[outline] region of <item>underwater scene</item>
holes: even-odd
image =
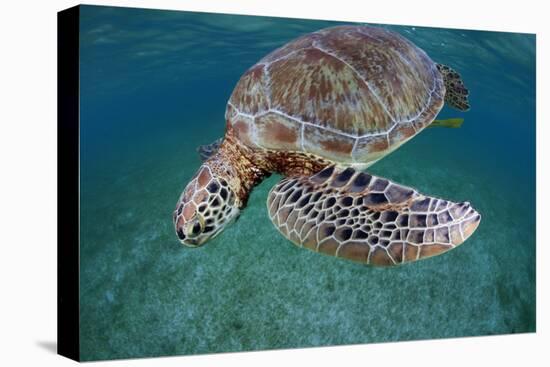
[[[80,6],[80,350],[82,360],[95,360],[309,347],[534,332],[536,324],[535,265],[535,99],[535,35],[527,34],[404,26],[374,25],[395,31],[419,46],[436,62],[448,65],[458,71],[469,91],[470,111],[462,112],[444,106],[437,119],[463,118],[460,128],[429,128],[369,168],[368,172],[414,188],[420,192],[458,202],[469,201],[482,217],[478,228],[464,244],[440,256],[393,267],[369,266],[299,248],[280,234],[270,220],[266,205],[268,192],[282,177],[274,173],[255,188],[238,220],[199,249],[182,246],[175,232],[172,216],[178,198],[201,164],[198,147],[224,136],[226,103],[241,75],[271,51],[304,34],[337,25],[357,23],[108,7]]]

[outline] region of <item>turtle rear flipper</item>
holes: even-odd
[[[219,148],[223,140],[223,138],[219,138],[212,143],[207,145],[201,145],[197,148],[197,152],[198,152],[203,162],[205,161],[218,151]]]
[[[481,217],[467,202],[456,203],[423,195],[413,189],[349,168],[342,170],[330,166],[310,177],[288,177],[279,182],[270,192],[267,204],[271,221],[283,235],[297,245],[319,252],[373,265],[396,265],[438,255],[456,247],[466,240],[476,230]]]
[[[430,125],[426,126],[429,128],[435,127],[456,128],[460,128],[465,120],[461,118],[451,118],[449,119],[441,120],[437,119],[433,121]]]
[[[453,69],[446,65],[440,64],[436,64],[439,71],[443,77],[446,90],[445,97],[445,102],[450,106],[456,109],[463,111],[469,110],[470,106],[468,101],[468,97],[469,91],[465,86],[460,75]]]

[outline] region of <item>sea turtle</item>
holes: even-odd
[[[332,27],[305,35],[270,53],[245,72],[234,89],[226,108],[226,130],[224,139],[198,149],[205,160],[180,197],[173,214],[176,233],[183,245],[198,247],[221,232],[244,208],[251,189],[273,171],[285,177],[271,189],[267,202],[269,217],[280,233],[297,245],[319,252],[373,265],[396,265],[440,254],[461,244],[475,231],[481,216],[466,202],[457,203],[424,195],[413,189],[362,171],[416,135],[432,122],[445,103],[460,110],[468,110],[468,92],[458,74],[447,66],[434,63],[424,51],[397,33],[381,28],[361,25]]]

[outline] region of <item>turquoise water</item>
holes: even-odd
[[[343,23],[320,21],[83,6],[81,12],[81,170],[80,327],[82,359],[87,360],[288,348],[531,332],[535,331],[535,35],[397,26],[386,26],[415,42],[435,60],[458,69],[470,91],[471,111],[464,113],[444,108],[439,118],[462,117],[466,120],[460,129],[428,129],[369,169],[373,173],[416,188],[420,191],[456,201],[468,200],[483,216],[477,231],[465,244],[447,254],[396,268],[373,268],[300,249],[281,237],[268,218],[265,203],[268,191],[281,177],[272,176],[256,188],[239,220],[202,248],[190,249],[179,245],[170,217],[182,189],[201,163],[195,149],[223,135],[225,103],[241,74],[268,52],[307,32]]]

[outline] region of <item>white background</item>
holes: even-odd
[[[38,2],[7,0],[2,3],[0,10],[0,313],[0,366],[31,366],[70,365],[75,363],[55,354],[56,340],[56,32],[56,12],[78,3],[71,1],[42,1]],[[220,1],[93,1],[94,4],[296,17],[475,29],[517,31],[537,33],[537,229],[537,334],[468,338],[264,352],[256,352],[104,362],[99,365],[136,366],[203,366],[218,365],[241,366],[276,365],[346,365],[390,366],[394,365],[453,366],[517,366],[548,365],[549,332],[548,269],[548,235],[543,235],[548,226],[548,172],[543,166],[548,165],[549,127],[549,21],[545,1],[470,1],[374,0],[290,1],[276,0],[263,3],[242,0]]]

